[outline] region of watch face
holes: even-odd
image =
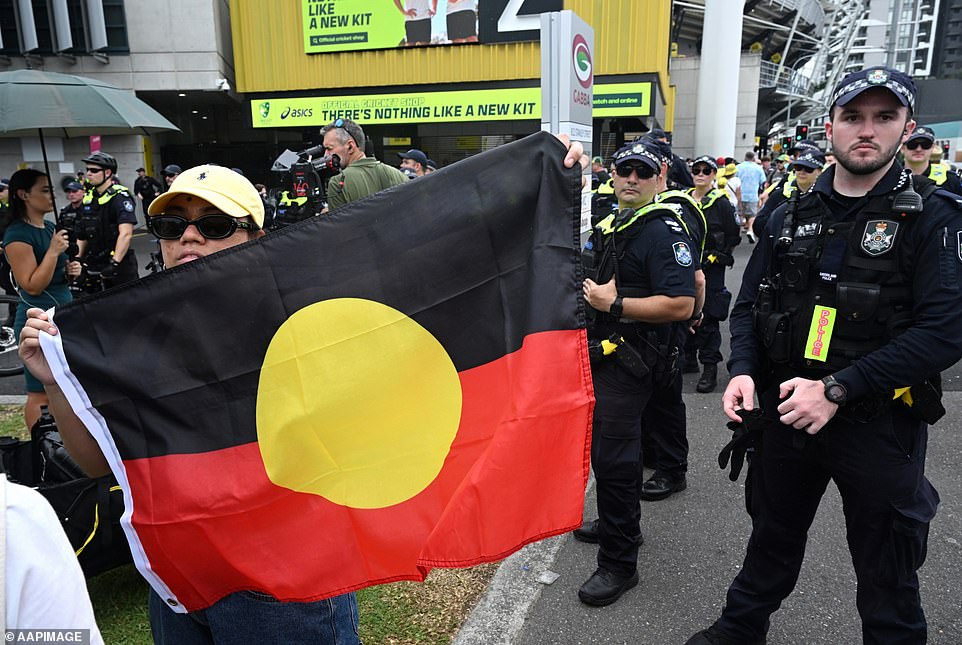
[[[846,394],[845,387],[837,383],[828,386],[826,389],[826,396],[830,402],[839,403],[844,401]]]

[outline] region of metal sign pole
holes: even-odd
[[[581,142],[590,160],[592,154],[592,118],[594,74],[593,57],[594,34],[592,28],[571,10],[541,14],[542,130],[566,134],[574,141]],[[585,189],[582,193],[581,214],[582,244],[586,241],[590,226],[591,197],[590,188],[590,165],[583,170],[588,179]]]

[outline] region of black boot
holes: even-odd
[[[595,519],[586,521],[578,528],[572,532],[575,539],[582,542],[594,544],[599,543],[599,529],[600,519]],[[643,534],[639,532],[635,540],[638,546],[644,545],[644,539]]]
[[[717,386],[717,364],[705,364],[704,366],[702,375],[696,385],[696,391],[700,393],[709,393],[714,391]]]

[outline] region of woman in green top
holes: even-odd
[[[65,252],[69,244],[66,231],[55,232],[55,224],[45,220],[45,214],[54,209],[48,175],[36,170],[23,168],[12,175],[9,186],[9,208],[4,214],[8,222],[0,222],[0,228],[7,224],[3,237],[3,251],[11,267],[21,301],[17,309],[14,327],[18,337],[25,323],[27,309],[31,307],[49,308],[70,302],[71,296],[67,284],[67,276],[74,277],[80,274],[81,268],[79,262],[68,262]],[[40,406],[48,403],[42,384],[25,369],[27,400],[24,412],[27,427],[31,428],[40,415]]]

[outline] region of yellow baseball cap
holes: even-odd
[[[175,196],[184,194],[198,197],[209,202],[224,213],[236,218],[251,217],[258,228],[262,228],[264,221],[264,206],[259,193],[250,181],[240,174],[226,167],[208,164],[187,169],[177,176],[167,192],[162,194],[152,201],[148,209],[148,215],[156,215],[163,212],[168,204]]]
[[[735,175],[737,172],[737,167],[735,163],[725,165],[725,176],[729,177]]]

